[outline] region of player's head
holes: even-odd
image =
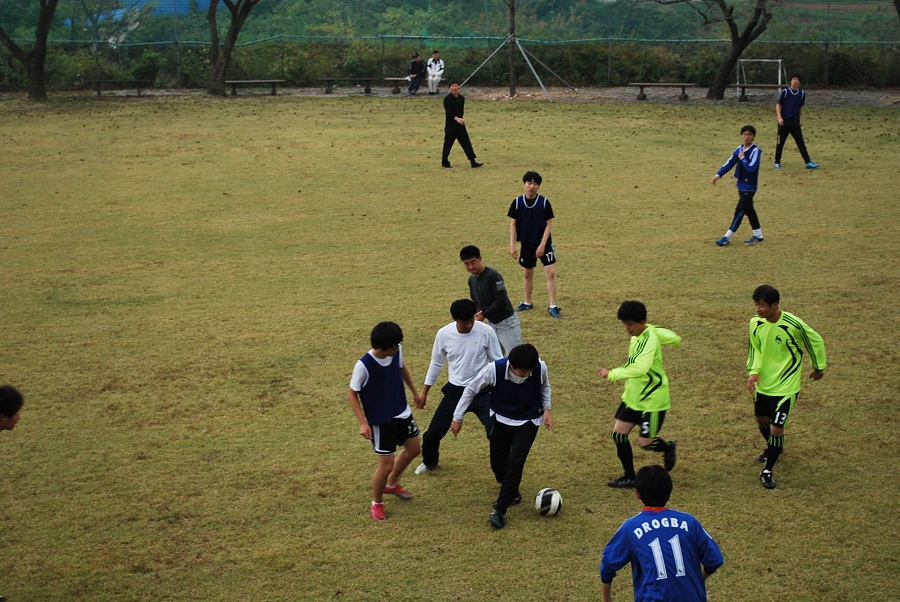
[[[403,335],[402,330],[398,324],[388,321],[378,323],[373,329],[370,338],[372,348],[378,350],[386,352],[396,351],[403,339]]]
[[[481,259],[481,255],[480,250],[477,246],[471,245],[467,245],[461,249],[460,254],[460,259],[465,262],[466,260],[473,259]]]
[[[459,95],[460,86],[460,82],[457,80],[451,80],[448,85],[450,92],[455,96]]]
[[[793,83],[793,80],[797,79],[797,84],[799,84],[803,81],[799,73],[795,72],[790,75],[789,80],[790,83]]]
[[[0,430],[12,430],[15,426],[19,419],[19,412],[23,405],[24,401],[22,394],[14,387],[10,385],[4,385],[0,387]]]
[[[746,125],[744,126],[743,126],[740,132],[743,136],[744,133],[749,133],[755,138],[756,134],[756,130],[754,126],[750,125]]]
[[[412,56],[412,59],[419,59],[421,56],[419,52],[415,52]]]
[[[542,182],[542,177],[538,172],[534,171],[527,171],[523,176],[522,180],[524,184],[525,183],[532,182],[540,186]]]
[[[477,305],[470,299],[460,299],[453,302],[450,307],[450,312],[453,319],[467,321],[473,319],[477,311]]]
[[[480,250],[475,245],[470,245],[463,248],[460,252],[460,257],[469,273],[478,276],[484,271],[485,267],[483,260],[482,261]]]
[[[433,57],[435,58],[439,58],[440,54],[440,52],[436,49],[434,49],[432,53]]]
[[[757,303],[763,302],[771,306],[780,302],[780,294],[778,290],[769,285],[761,285],[754,290],[752,297],[753,301]]]
[[[521,377],[529,376],[533,370],[537,368],[539,364],[539,356],[538,352],[534,346],[530,344],[521,344],[510,350],[508,357],[510,366],[517,375]]]
[[[629,321],[632,322],[645,322],[647,318],[647,312],[646,307],[642,302],[631,300],[629,301],[624,301],[620,306],[617,313],[618,319],[623,322]]]
[[[669,474],[661,465],[648,465],[640,469],[637,473],[634,482],[635,489],[639,498],[645,506],[652,507],[665,507],[671,495],[673,484]]]

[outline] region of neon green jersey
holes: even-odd
[[[662,366],[662,345],[678,346],[681,342],[681,338],[671,330],[647,324],[646,329],[638,336],[630,338],[628,362],[610,371],[607,379],[611,381],[626,380],[622,400],[627,407],[643,412],[668,410],[671,406],[668,378]]]
[[[756,387],[757,392],[764,395],[779,396],[792,395],[800,391],[802,379],[802,359],[804,349],[808,352],[813,368],[817,370],[824,370],[826,366],[826,354],[822,337],[798,317],[782,310],[778,321],[774,323],[757,316],[752,317],[749,324],[749,352],[747,364],[748,373],[760,377]]]

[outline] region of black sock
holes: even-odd
[[[632,480],[635,478],[635,471],[633,461],[633,452],[629,441],[628,436],[613,432],[613,439],[615,443],[618,457],[623,467],[625,477]]]
[[[768,446],[766,452],[766,463],[764,471],[772,471],[773,468],[784,447],[784,436],[777,436],[771,435],[768,440]]]
[[[761,434],[764,439],[768,441],[771,434],[771,427],[769,423],[765,424],[759,424],[758,427]]]
[[[660,453],[663,453],[669,450],[671,446],[671,443],[659,437],[655,437],[648,446],[645,447],[647,450]]]

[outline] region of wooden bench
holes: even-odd
[[[392,84],[392,94],[399,94],[401,91],[400,86],[401,82],[409,82],[409,79],[406,77],[387,77],[383,79],[386,84]],[[425,81],[427,84],[427,75]],[[444,81],[445,77],[440,80]]]
[[[258,79],[256,80],[226,80],[225,84],[231,86],[231,95],[236,97],[237,93],[236,88],[239,86],[254,86],[258,87],[271,86],[271,95],[276,95],[276,89],[277,85],[286,83],[286,80],[280,79]]]
[[[689,83],[646,83],[637,82],[627,84],[631,86],[639,87],[639,93],[637,96],[637,100],[646,100],[647,96],[644,92],[644,87],[681,87],[681,94],[678,100],[685,101],[689,99],[686,93],[686,87],[695,87],[697,84]]]
[[[152,86],[153,82],[149,80],[89,80],[84,83],[96,88],[97,97],[101,96],[101,89],[104,85],[109,88],[114,88],[118,89],[125,88],[135,88],[139,97],[140,97],[142,88],[147,88]]]
[[[325,94],[333,94],[333,83],[343,81],[350,82],[355,85],[364,84],[364,94],[371,94],[371,82],[380,81],[380,78],[356,77],[330,76],[330,77],[319,78],[318,81],[325,82]]]
[[[749,98],[746,92],[747,89],[779,89],[787,87],[789,85],[769,84],[733,84],[728,87],[739,89],[739,96],[738,98],[739,102],[747,102]]]

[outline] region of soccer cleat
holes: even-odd
[[[399,484],[392,485],[386,485],[383,493],[396,495],[402,499],[410,499],[414,496],[410,492],[406,490]]]
[[[745,240],[745,244],[751,245],[756,243],[760,243],[764,242],[764,238],[753,235],[749,239]]]
[[[474,168],[479,168],[483,166],[483,163],[478,162],[474,160],[472,160],[471,163],[471,167]]]
[[[782,169],[782,165],[779,163],[775,163],[774,166],[777,169]]]
[[[715,241],[715,242],[718,246],[722,247],[726,246],[730,244],[730,239],[724,236],[723,237]]]
[[[527,303],[523,301],[516,307],[515,311],[518,312],[526,311],[534,309],[533,308],[533,304],[529,303]]]
[[[677,459],[677,453],[676,451],[677,445],[676,441],[669,441],[669,449],[664,452],[664,467],[666,471],[671,471],[675,467]]]
[[[495,529],[502,529],[505,525],[505,519],[502,513],[495,509],[492,512],[490,516],[490,522],[491,526]]]
[[[756,458],[756,463],[765,463],[767,459],[766,453],[765,450]]]
[[[437,467],[429,467],[423,462],[415,469],[414,474],[418,475],[424,474],[432,471]]]
[[[561,309],[558,307],[549,307],[548,312],[552,318],[560,318],[561,316]]]
[[[625,476],[622,476],[614,480],[608,482],[608,486],[614,488],[634,488],[634,480]]]
[[[760,473],[759,477],[762,484],[766,489],[773,489],[777,486],[772,473],[773,472],[764,470]]]
[[[385,521],[386,517],[383,503],[372,503],[370,506],[370,513],[372,518],[377,521]]]
[[[809,169],[817,169],[819,166],[820,165],[811,161],[806,164],[806,168]]]

